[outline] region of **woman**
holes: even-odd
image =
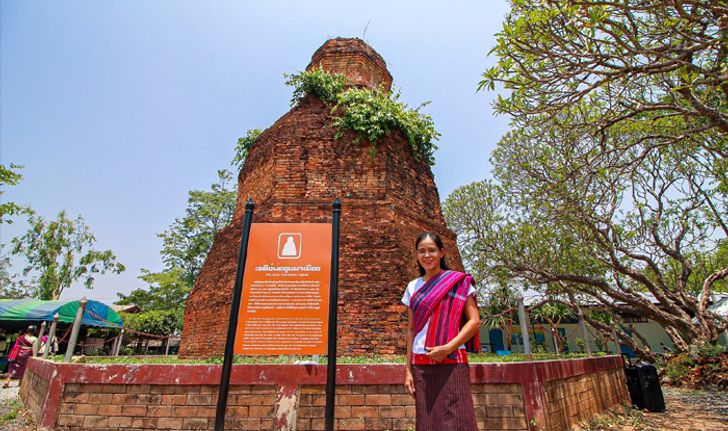
[[[407,350],[407,363],[405,375],[405,387],[415,400],[416,408],[416,431],[478,431],[470,388],[470,378],[466,350],[476,351],[479,344],[479,329],[480,323],[472,277],[460,272],[449,270],[445,261],[445,251],[441,238],[435,232],[423,232],[416,240],[417,260],[421,277],[410,281],[401,301],[408,307]]]
[[[15,344],[10,353],[8,358],[9,362],[8,374],[5,382],[3,386],[5,388],[9,387],[10,383],[10,379],[22,379],[28,359],[32,354],[33,345],[37,339],[36,334],[36,327],[31,325],[26,329],[25,333],[21,333],[16,340]]]

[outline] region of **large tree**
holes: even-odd
[[[177,268],[183,270],[183,277],[191,287],[199,272],[210,249],[215,236],[219,231],[230,223],[235,210],[236,196],[232,174],[226,170],[218,170],[218,181],[212,184],[210,190],[196,190],[190,191],[184,217],[175,219],[170,228],[159,235],[163,242],[163,247],[161,253],[166,270]]]
[[[143,313],[151,311],[169,311],[175,316],[176,328],[180,330],[182,325],[185,301],[192,287],[185,278],[183,270],[179,268],[172,268],[156,273],[152,273],[145,269],[142,269],[142,276],[138,277],[149,284],[148,289],[137,289],[126,295],[117,293],[120,299],[115,303],[124,305],[135,304],[141,309]]]
[[[116,261],[116,257],[111,250],[97,250],[92,247],[96,241],[81,215],[74,220],[68,217],[65,211],[61,211],[54,220],[49,221],[34,213],[28,215],[29,229],[25,234],[12,240],[12,253],[25,256],[28,264],[23,271],[24,275],[34,275],[38,298],[45,300],[57,300],[63,291],[73,283],[80,280],[86,288],[91,289],[97,274],[104,274],[107,270],[118,274],[125,270],[124,265]]]
[[[511,132],[501,143],[493,158],[500,183],[478,182],[457,189],[445,200],[444,211],[449,224],[457,234],[467,264],[483,271],[495,271],[500,279],[505,271],[511,278],[526,280],[535,285],[557,285],[559,289],[577,293],[615,311],[634,310],[662,324],[679,349],[686,349],[691,341],[714,341],[726,324],[725,320],[707,310],[710,293],[724,285],[728,267],[725,224],[726,200],[698,163],[672,156],[669,152],[652,154],[636,169],[622,171],[588,164],[589,157],[579,153],[581,140],[558,139],[550,142],[548,133],[543,133],[540,139]],[[651,293],[658,303],[653,303],[643,293]]]
[[[189,192],[187,208],[183,217],[175,219],[169,229],[158,235],[164,241],[161,253],[165,268],[159,272],[153,272],[143,269],[140,278],[149,284],[149,288],[133,290],[129,295],[119,294],[118,304],[136,304],[145,312],[155,311],[154,316],[158,316],[157,311],[171,312],[176,318],[176,327],[181,330],[185,302],[190,291],[209,251],[216,234],[231,222],[235,210],[236,198],[232,174],[226,170],[219,170],[217,182],[213,183],[208,191],[194,190]],[[153,320],[157,317],[149,317]]]
[[[716,159],[725,175],[727,146],[725,136],[728,131],[728,5],[712,0],[645,0],[623,1],[513,0],[511,10],[504,23],[493,52],[499,57],[498,63],[484,73],[481,87],[493,88],[501,83],[509,92],[507,97],[499,97],[495,105],[496,112],[512,115],[516,127],[545,121],[569,129],[580,128],[598,138],[594,141],[599,145],[611,135],[621,134],[624,129],[639,128],[642,132],[620,142],[616,152],[638,147],[641,151],[633,151],[635,159],[657,147],[675,145],[695,147]],[[574,109],[579,104],[590,106],[589,110]]]
[[[629,1],[514,0],[493,52],[500,58],[496,65],[484,73],[480,88],[502,85],[510,92],[496,100],[496,112],[512,116],[512,131],[502,138],[492,158],[496,181],[470,184],[453,192],[444,209],[465,250],[464,256],[470,264],[551,288],[594,301],[612,310],[629,308],[662,323],[679,349],[686,349],[691,342],[714,341],[727,322],[707,310],[711,292],[725,284],[728,269],[725,254],[728,233],[726,196],[728,77],[725,40],[728,21],[724,3],[707,1]],[[657,304],[644,295],[650,292]]]

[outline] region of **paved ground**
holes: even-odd
[[[666,413],[651,413],[632,410],[619,415],[601,418],[582,428],[582,431],[728,431],[728,391],[691,391],[674,388],[663,388],[667,409]],[[19,404],[17,382],[13,382],[12,387],[7,389],[0,389],[0,431],[36,431],[36,427],[28,424]],[[15,418],[6,418],[7,414],[16,411]]]

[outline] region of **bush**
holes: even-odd
[[[658,364],[663,383],[670,385],[695,389],[709,387],[714,387],[722,389],[728,389],[728,352],[723,345],[702,345],[691,348],[690,352],[665,356]]]

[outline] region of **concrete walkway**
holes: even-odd
[[[11,386],[8,388],[0,388],[0,401],[8,399],[17,398],[19,391],[18,380],[11,380]]]

